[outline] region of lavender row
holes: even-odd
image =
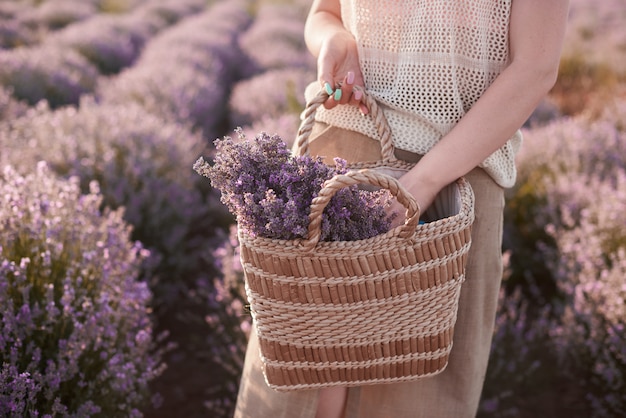
[[[622,280],[626,275],[626,128],[620,121],[626,120],[626,102],[622,99],[607,104],[605,114],[600,119],[589,124],[572,121],[565,121],[537,134],[549,148],[559,149],[552,157],[551,167],[561,167],[555,176],[545,178],[546,204],[543,211],[547,220],[546,231],[555,243],[554,251],[546,254],[547,264],[555,279],[559,290],[565,297],[564,307],[555,306],[560,316],[560,326],[553,330],[558,356],[565,368],[575,375],[589,375],[584,388],[594,416],[618,416],[626,413],[626,339],[624,335],[626,324],[626,288]]]
[[[32,46],[0,51],[0,85],[12,88],[15,97],[32,105],[43,99],[47,100],[52,107],[78,103],[80,97],[94,92],[101,74],[115,73],[131,65],[136,61],[144,46],[156,33],[184,18],[205,8],[204,2],[197,0],[187,0],[181,3],[171,0],[166,3],[151,2],[128,13],[117,15],[97,14],[54,32],[45,41]]]
[[[165,95],[146,94],[145,98],[153,103],[168,106],[181,113],[165,117],[131,96],[91,99],[82,94],[77,94],[78,106],[52,110],[45,102],[27,111],[5,93],[2,112],[8,115],[0,125],[1,164],[13,164],[23,173],[29,173],[39,160],[47,160],[55,175],[80,178],[81,191],[86,192],[91,181],[97,180],[102,191],[102,207],[123,209],[124,219],[133,225],[132,236],[150,250],[150,254],[142,259],[137,277],[149,285],[155,294],[150,309],[156,309],[160,319],[187,314],[196,283],[215,274],[211,262],[211,251],[217,244],[220,228],[230,222],[215,193],[200,183],[201,178],[191,171],[193,162],[205,147],[205,139],[186,128],[195,125],[186,111],[195,106],[197,120],[223,109],[229,87],[227,75],[234,76],[232,61],[238,60],[237,49],[231,48],[241,27],[247,25],[249,17],[242,3],[223,2],[194,18],[189,17],[150,42],[143,59],[135,63],[127,72],[111,79],[110,85],[132,73],[145,74],[146,78],[133,80],[132,87],[149,86],[157,76],[164,80]],[[186,74],[173,87],[168,83],[181,73]],[[172,60],[171,51],[178,51],[179,55]],[[179,358],[186,356],[184,350],[175,355]],[[198,97],[198,103],[191,103],[191,96]],[[211,122],[206,129],[216,129]],[[197,90],[198,83],[207,88]],[[149,68],[137,70],[142,64]],[[179,91],[188,96],[178,96]],[[211,349],[202,345],[201,350]]]
[[[112,74],[132,65],[139,56],[147,42],[159,32],[206,8],[206,1],[198,0],[192,0],[178,1],[170,0],[166,2],[149,2],[137,7],[129,13],[121,14],[98,14],[91,18],[71,25],[55,33],[46,40],[45,44],[58,44],[62,47],[76,50],[90,62],[97,67],[101,74]]]
[[[83,191],[88,190],[89,183],[94,180],[99,182],[102,192],[104,205],[113,208],[124,207],[124,219],[133,225],[133,238],[142,242],[151,252],[151,256],[143,263],[142,278],[150,283],[155,292],[154,306],[159,310],[172,304],[177,295],[184,291],[187,277],[202,269],[202,254],[212,238],[212,231],[226,221],[225,213],[213,191],[203,188],[192,171],[193,160],[203,150],[203,139],[177,124],[168,123],[149,113],[139,105],[130,103],[125,105],[99,104],[91,99],[84,99],[78,108],[69,107],[51,111],[43,103],[32,109],[23,117],[0,126],[1,165],[12,164],[22,173],[27,173],[41,160],[47,161],[55,173],[64,177],[77,176],[80,180]]]
[[[205,139],[186,128],[193,125],[188,116],[165,117],[133,99],[108,100],[101,97],[96,100],[82,96],[77,106],[51,110],[44,102],[26,112],[6,94],[3,112],[9,115],[0,126],[1,162],[15,164],[22,173],[29,173],[39,160],[47,160],[56,175],[78,177],[84,193],[91,180],[98,180],[103,194],[102,205],[110,208],[124,207],[124,219],[133,225],[132,235],[150,250],[150,255],[142,260],[138,278],[149,284],[155,295],[151,305],[161,319],[185,315],[196,284],[214,275],[211,264],[213,241],[220,239],[218,228],[229,221],[215,193],[199,183],[201,179],[191,171],[193,162],[206,146]],[[196,18],[190,17],[153,40],[157,46],[145,49],[145,59],[134,64],[127,72],[147,63],[150,70],[144,72],[143,85],[152,83],[154,74],[165,77],[166,95],[147,94],[144,98],[166,105],[176,99],[177,89],[186,91],[187,96],[179,99],[182,106],[191,95],[196,96],[198,83],[221,81],[224,90],[204,92],[209,102],[221,107],[227,102],[228,78],[232,59],[239,58],[231,47],[240,26],[245,26],[249,17],[240,3],[225,2]],[[173,88],[168,83],[176,77],[176,71],[189,73]],[[198,118],[211,117],[214,107],[199,109]],[[166,74],[161,70],[163,62],[171,62]],[[170,51],[179,51],[180,55],[172,62]],[[200,352],[211,348],[193,346],[192,351]],[[178,358],[186,357],[185,348],[174,355]],[[226,37],[216,35],[217,31],[228,33]]]
[[[215,137],[220,130],[226,116],[227,99],[231,84],[245,71],[247,63],[240,60],[242,56],[236,44],[238,35],[250,22],[250,16],[242,1],[222,1],[216,3],[205,12],[187,19],[156,37],[149,43],[135,65],[109,81],[102,81],[96,93],[105,103],[139,103],[152,113],[164,119],[187,125],[194,129],[199,129],[208,137]]]
[[[35,1],[25,1],[0,2],[0,48],[10,48],[37,44],[49,34],[57,30],[73,23],[82,21],[94,16],[99,12],[98,2],[91,0],[86,1],[74,0],[67,0],[47,1],[39,3]]]

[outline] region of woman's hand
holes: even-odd
[[[418,205],[420,213],[420,219],[422,219],[427,208],[431,205],[440,189],[434,185],[429,185],[426,183],[421,183],[415,179],[405,174],[397,180],[405,187],[409,194],[414,197]],[[401,204],[394,198],[391,205],[387,210],[388,214],[396,213],[397,215],[394,219],[391,226],[392,228],[404,224],[406,217],[406,207]]]
[[[347,104],[358,106],[363,114],[368,114],[368,109],[362,102],[362,92],[354,89],[355,85],[364,88],[363,77],[360,68],[357,45],[353,36],[345,29],[341,20],[339,0],[315,0],[306,22],[305,31],[305,39],[310,50],[317,58],[318,79],[321,87],[329,94],[329,98],[324,105],[327,109],[332,109],[338,104]]]
[[[367,108],[361,101],[363,91],[355,90],[354,86],[364,87],[364,83],[359,63],[357,45],[352,35],[346,32],[338,32],[332,37],[326,38],[322,44],[318,58],[318,79],[322,88],[329,94],[329,98],[324,105],[327,109],[332,109],[338,104],[347,104],[358,106],[363,114],[369,113]]]

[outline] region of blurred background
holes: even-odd
[[[214,140],[241,127],[250,138],[261,132],[280,135],[288,144],[296,138],[305,86],[316,79],[315,62],[304,46],[303,27],[310,0],[0,0],[0,327],[0,417],[45,416],[230,417],[233,412],[251,319],[247,311],[233,221],[206,180],[191,169],[198,156],[212,157]],[[525,141],[519,157],[518,185],[507,191],[504,244],[506,268],[488,372],[479,417],[626,417],[626,0],[571,0],[570,21],[557,85],[523,127]]]

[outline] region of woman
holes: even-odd
[[[501,258],[502,221],[504,189],[513,185],[516,177],[515,155],[521,143],[520,127],[555,83],[568,13],[568,0],[314,0],[305,26],[305,39],[310,50],[318,59],[318,79],[309,95],[324,87],[331,96],[315,117],[318,121],[310,138],[311,148],[333,153],[349,160],[376,159],[376,131],[371,120],[362,116],[369,111],[362,103],[362,94],[353,86],[360,86],[378,101],[389,122],[398,157],[418,163],[399,180],[416,199],[422,209],[428,207],[440,189],[464,175],[474,189],[476,218],[472,233],[473,240],[460,299],[452,352],[446,370],[436,376],[405,383],[284,393],[271,391],[263,380],[255,334],[251,336],[238,399],[236,417],[396,418],[407,417],[472,417],[476,415],[487,365],[502,271]]]

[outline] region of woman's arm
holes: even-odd
[[[428,207],[437,193],[446,185],[469,172],[505,143],[523,124],[554,84],[556,80],[568,14],[569,0],[513,0],[510,22],[510,64],[498,77],[454,128],[424,156],[416,166],[400,180],[416,198],[422,208]]]

